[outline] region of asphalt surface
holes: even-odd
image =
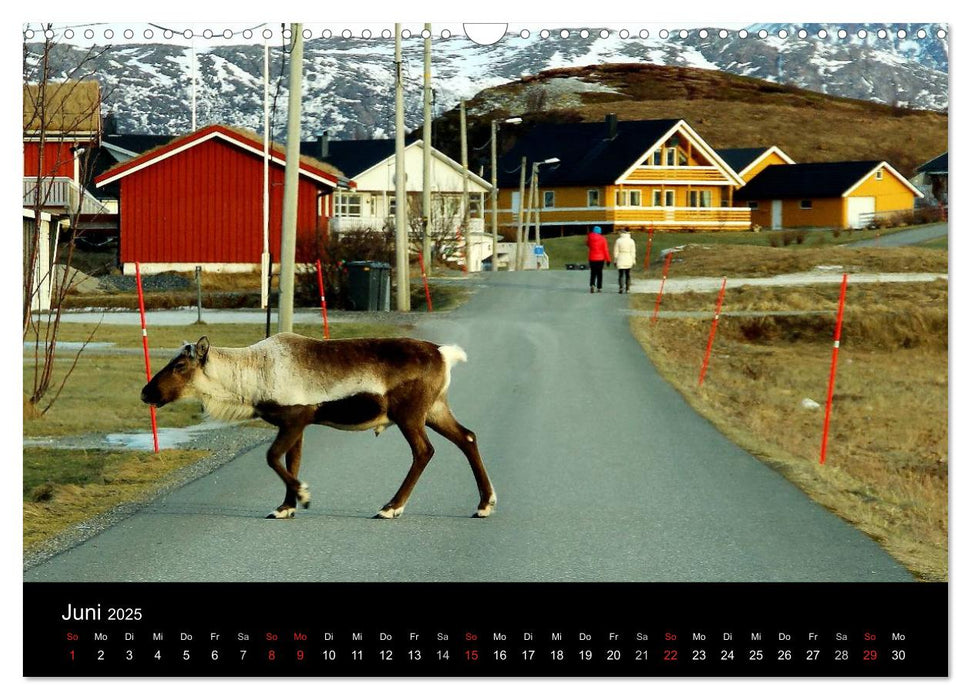
[[[905,581],[912,577],[871,540],[813,502],[774,471],[731,443],[695,412],[657,374],[628,329],[627,298],[615,293],[590,294],[582,270],[492,274],[475,280],[476,294],[459,311],[422,318],[414,335],[464,346],[470,361],[453,369],[450,402],[458,419],[474,431],[498,496],[497,512],[489,519],[472,519],[478,497],[471,471],[455,446],[432,433],[436,452],[399,520],[382,521],[370,519],[397,489],[411,461],[407,444],[393,427],[377,438],[371,433],[347,433],[316,426],[307,429],[301,478],[309,483],[314,502],[290,521],[267,521],[262,517],[281,502],[284,488],[264,462],[265,445],[250,450],[218,469],[154,501],[102,533],[24,572],[25,581]]]
[[[912,245],[943,237],[948,235],[948,226],[947,222],[911,228],[904,231],[895,232],[884,234],[876,238],[867,239],[846,244],[846,247],[890,247]]]

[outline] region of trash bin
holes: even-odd
[[[351,310],[370,311],[390,311],[390,286],[391,266],[387,263],[376,261],[352,261],[344,264],[348,274],[348,298]]]

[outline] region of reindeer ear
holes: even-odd
[[[196,353],[196,358],[201,362],[205,362],[210,348],[210,343],[207,336],[202,336],[197,342],[195,347]]]

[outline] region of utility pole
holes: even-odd
[[[520,171],[519,202],[519,206],[517,228],[516,251],[516,269],[521,270],[524,263],[523,252],[523,225],[525,201],[524,197],[527,159],[523,156],[521,162]]]
[[[491,145],[491,230],[493,243],[492,252],[492,272],[498,271],[498,240],[497,207],[498,192],[497,181],[497,121],[492,119],[490,140]]]
[[[466,115],[465,102],[463,99],[460,103],[460,123],[461,163],[463,170],[463,191],[462,208],[463,212],[462,227],[466,250],[465,257],[467,271],[471,271],[471,257],[472,247],[469,232],[469,224],[470,220],[469,211],[468,153],[467,142]]]
[[[269,212],[270,208],[269,195],[269,153],[270,145],[269,122],[269,101],[268,92],[269,74],[268,43],[265,38],[264,42],[263,81],[263,118],[264,122],[263,175],[263,236],[261,260],[261,308],[267,308],[269,301],[269,267],[270,263],[269,246]]]
[[[401,27],[400,23],[395,23],[395,173],[394,178],[396,189],[395,228],[396,254],[397,311],[410,311],[410,279],[407,225],[407,199],[404,148],[404,126],[402,68]]]
[[[303,48],[302,25],[294,22],[291,26],[292,40],[292,48],[290,57],[289,88],[283,218],[281,235],[279,319],[278,332],[291,332],[293,323],[294,278],[300,155],[301,82],[302,74]]]
[[[424,263],[429,275],[432,268],[431,243],[431,150],[432,146],[431,101],[431,23],[425,23],[425,29],[428,33],[424,41],[424,78],[423,101],[424,112],[423,117],[423,191],[422,196],[423,232],[422,248]]]

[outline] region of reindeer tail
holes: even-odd
[[[439,349],[445,364],[445,379],[444,384],[441,390],[441,394],[443,397],[450,384],[451,376],[451,369],[457,362],[467,362],[467,356],[464,350],[460,347],[456,345],[442,345]]]
[[[439,350],[446,364],[449,369],[457,363],[460,362],[467,362],[468,358],[464,350],[460,347],[456,345],[444,345],[439,347]]]

